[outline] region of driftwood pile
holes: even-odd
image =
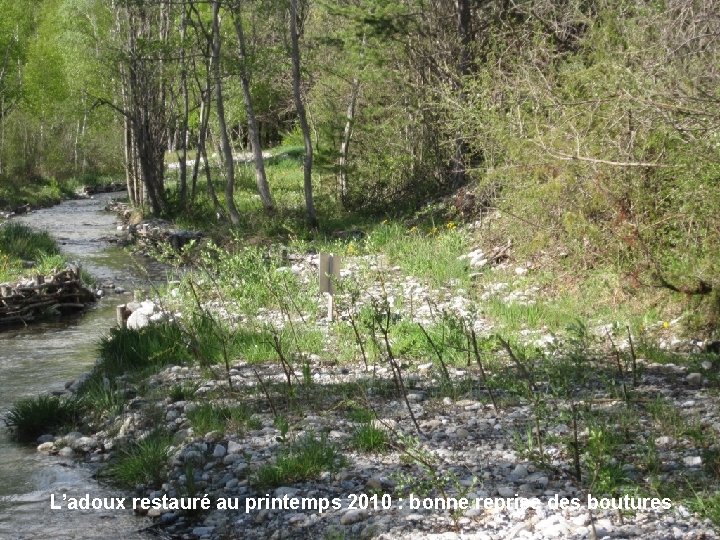
[[[107,183],[109,184],[90,186],[83,186],[80,190],[80,194],[86,196],[90,196],[95,194],[108,193],[118,192],[122,191],[126,189],[126,185],[123,183]]]
[[[70,267],[48,278],[39,274],[33,279],[22,281],[16,284],[0,284],[0,325],[24,324],[34,320],[53,315],[70,313],[82,310],[89,304],[97,301],[94,293],[83,285],[80,276],[80,270],[76,267]]]

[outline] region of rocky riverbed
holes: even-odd
[[[278,361],[259,363],[233,361],[229,369],[171,365],[141,381],[116,380],[127,400],[120,414],[95,423],[92,434],[49,435],[39,440],[38,452],[70,456],[100,465],[111,462],[129,441],[140,440],[159,427],[172,436],[168,474],[161,486],[138,485],[133,496],[150,499],[137,511],[154,518],[157,533],[172,538],[444,538],[502,539],[591,538],[717,539],[716,527],[701,512],[691,494],[711,489],[720,470],[716,440],[720,431],[715,360],[698,360],[686,351],[698,351],[702,343],[665,339],[686,362],[671,363],[635,358],[634,374],[615,375],[615,354],[608,349],[598,353],[590,374],[572,396],[559,396],[538,371],[533,398],[524,399],[506,380],[523,379],[508,356],[494,368],[506,370],[510,376],[490,394],[482,370],[474,361],[463,367],[449,366],[446,381],[433,361],[397,359],[406,390],[396,391],[392,364],[381,358],[367,365],[356,362],[343,363],[315,354],[300,355],[290,376]],[[473,313],[472,304],[458,288],[436,289],[402,273],[399,268],[383,268],[384,283],[364,288],[361,301],[368,305],[379,298],[392,301],[411,321],[429,324],[438,310],[465,316]],[[338,461],[313,479],[264,486],[257,473],[306,437],[318,437],[338,451]],[[223,429],[203,430],[193,420],[193,411],[211,405],[218,408],[242,407],[247,417],[241,422],[225,424]],[[317,275],[318,255],[291,255],[279,272],[291,272],[308,284]],[[368,425],[384,432],[387,444],[370,452],[357,445],[358,430]],[[519,291],[499,282],[484,291],[508,301],[531,302],[536,290]],[[346,263],[342,275],[372,274],[382,262],[357,258]],[[207,307],[240,327],[249,320],[234,315],[227,303],[209,301]],[[526,340],[542,345],[552,359],[557,343],[554,336],[529,333]],[[282,313],[264,309],[253,320],[280,327],[287,322]],[[177,511],[178,502],[193,497],[208,501],[206,511]],[[572,444],[582,446],[582,479],[573,461]],[[473,326],[479,334],[492,330],[492,324],[479,316]],[[146,302],[147,323],[163,310]],[[581,425],[573,425],[572,407],[583,408]],[[167,313],[155,319],[182,317],[182,313]],[[328,321],[319,316],[317,327],[328,329]],[[369,419],[357,418],[358,408],[369,413]],[[337,315],[341,323],[350,317],[340,309]],[[520,275],[513,267],[505,273]],[[69,393],[79,384],[68,384]],[[542,437],[537,441],[538,421]]]
[[[718,537],[710,521],[699,518],[683,503],[670,499],[670,509],[653,510],[637,499],[653,496],[644,490],[620,492],[648,508],[641,511],[588,510],[588,490],[575,480],[561,444],[547,444],[545,465],[529,461],[516,441],[531,422],[532,414],[528,405],[503,406],[498,412],[483,399],[440,397],[428,365],[407,370],[408,398],[422,433],[418,436],[401,399],[370,391],[367,404],[376,414],[375,425],[386,431],[391,445],[386,453],[366,454],[353,449],[352,438],[359,424],[349,419],[340,388],[390,379],[387,367],[329,366],[311,358],[312,382],[298,392],[303,403],[288,413],[293,428],[285,435],[277,428],[258,387],[258,379],[268,385],[281,384],[285,374],[276,366],[237,364],[229,371],[233,385],[240,390],[240,399],[252,408],[255,425],[242,433],[194,432],[187,414],[202,403],[232,404],[238,401],[238,392],[228,393],[228,382],[222,369],[214,377],[196,368],[172,365],[143,383],[156,394],[165,394],[178,385],[197,388],[190,400],[133,398],[122,413],[89,437],[74,433],[40,443],[37,450],[103,463],[126,441],[144,436],[157,420],[174,436],[169,477],[160,490],[139,486],[136,495],[151,498],[187,498],[190,483],[199,497],[208,496],[214,508],[220,499],[234,500],[239,510],[214,510],[191,518],[173,510],[152,509],[146,513],[157,518],[157,527],[175,538],[306,538],[312,536],[359,538],[650,538],[665,539]],[[284,444],[307,433],[325,433],[347,458],[340,470],[323,473],[318,479],[269,489],[257,488],[252,478],[259,467],[272,461]],[[702,451],[689,439],[655,435],[649,415],[639,414],[633,428],[633,447],[622,448],[617,457],[627,477],[643,485],[647,471],[630,457],[644,453],[641,447],[652,443],[657,450],[658,477],[661,482],[693,482],[693,478],[707,473]],[[688,384],[687,369],[678,365],[645,364],[635,399],[642,400],[664,396],[686,422],[697,422],[705,429],[720,432],[720,415],[712,392],[701,383],[697,387]],[[338,500],[337,507],[322,512],[294,510],[286,500]],[[456,514],[441,510],[436,497],[467,498],[472,507]],[[400,434],[414,434],[430,465],[408,458],[408,444]],[[390,495],[378,508],[363,508],[356,498],[362,494]],[[285,508],[255,510],[259,498],[286,499]],[[572,427],[560,419],[547,425],[548,434],[569,434]],[[579,499],[579,506],[559,510],[548,503],[556,499]],[[453,369],[452,378],[457,381],[480,376],[471,369]],[[609,400],[597,406],[609,412],[623,406],[621,401]],[[432,496],[427,508],[413,508],[411,492],[417,501]],[[423,485],[434,494],[423,493]]]

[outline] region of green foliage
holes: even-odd
[[[453,284],[465,287],[470,279],[466,262],[457,258],[466,253],[468,242],[466,233],[458,229],[455,223],[451,221],[442,226],[433,226],[424,231],[416,227],[407,228],[397,221],[386,221],[374,228],[365,241],[365,249],[371,253],[384,253],[392,264],[397,264],[408,274],[428,280],[434,286]]]
[[[281,450],[274,464],[266,464],[258,469],[254,481],[259,487],[268,488],[284,485],[289,485],[318,477],[323,471],[334,471],[342,464],[343,459],[334,445],[329,442],[326,436],[318,437],[312,433],[307,433],[286,448]]]
[[[142,372],[143,370],[154,369],[170,364],[178,364],[189,362],[192,358],[186,345],[183,332],[176,323],[160,323],[150,325],[139,330],[135,330],[124,328],[114,328],[105,336],[101,339],[98,347],[101,360],[96,370],[106,376],[111,378],[131,371]]]
[[[694,497],[689,500],[689,506],[693,511],[698,513],[703,517],[711,520],[715,526],[720,525],[720,492],[711,493],[696,493]]]
[[[194,397],[197,390],[197,385],[188,383],[182,384],[176,384],[171,387],[168,393],[168,397],[174,402],[183,401],[189,401]]]
[[[49,395],[42,395],[35,398],[25,398],[16,402],[6,416],[5,423],[10,429],[15,439],[24,442],[31,442],[41,435],[46,434],[55,434],[59,431],[68,430],[77,425],[84,410],[84,403],[76,399]]]
[[[167,477],[169,455],[172,445],[172,437],[161,430],[155,430],[142,439],[128,443],[125,447],[121,449],[115,461],[108,465],[103,474],[118,484],[128,488],[133,488],[140,484],[145,484],[158,488]]]

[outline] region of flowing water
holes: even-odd
[[[50,508],[50,496],[81,497],[88,493],[92,497],[127,496],[113,487],[100,485],[92,477],[90,467],[64,458],[48,456],[38,453],[32,445],[24,446],[11,442],[0,420],[0,539],[24,539],[47,538],[56,539],[149,538],[138,531],[150,523],[132,515],[132,511],[70,510],[54,510]],[[115,323],[115,305],[131,300],[129,294],[111,294],[84,315],[34,325],[24,328],[0,331],[0,418],[4,415],[17,399],[63,389],[66,382],[77,377],[91,368],[96,358],[96,344],[99,337]],[[148,288],[143,268],[103,238],[113,235],[116,227],[116,216],[102,210],[111,196],[99,195],[92,199],[70,201],[17,218],[33,227],[47,230],[58,240],[64,253],[101,281],[111,281],[131,291],[137,288]]]

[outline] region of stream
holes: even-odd
[[[64,458],[37,453],[33,445],[20,445],[11,441],[0,420],[0,539],[82,539],[115,538],[142,539],[150,536],[137,531],[149,525],[149,521],[133,516],[132,511],[78,510],[51,510],[50,504],[51,493],[58,499],[65,493],[69,497],[102,497],[127,496],[110,486],[101,485],[92,478],[93,471],[89,466]],[[16,400],[63,389],[66,382],[90,370],[97,356],[96,349],[98,339],[115,324],[115,305],[131,301],[131,293],[118,294],[108,291],[107,295],[85,314],[21,328],[0,331],[0,418],[4,416]],[[129,257],[125,252],[104,239],[115,233],[118,218],[113,214],[102,210],[113,194],[103,194],[91,199],[67,201],[51,208],[36,211],[17,219],[35,228],[48,230],[60,243],[62,251],[72,260],[78,263],[101,283],[111,281],[129,291],[148,288],[147,271],[155,278],[160,277],[161,269]]]

